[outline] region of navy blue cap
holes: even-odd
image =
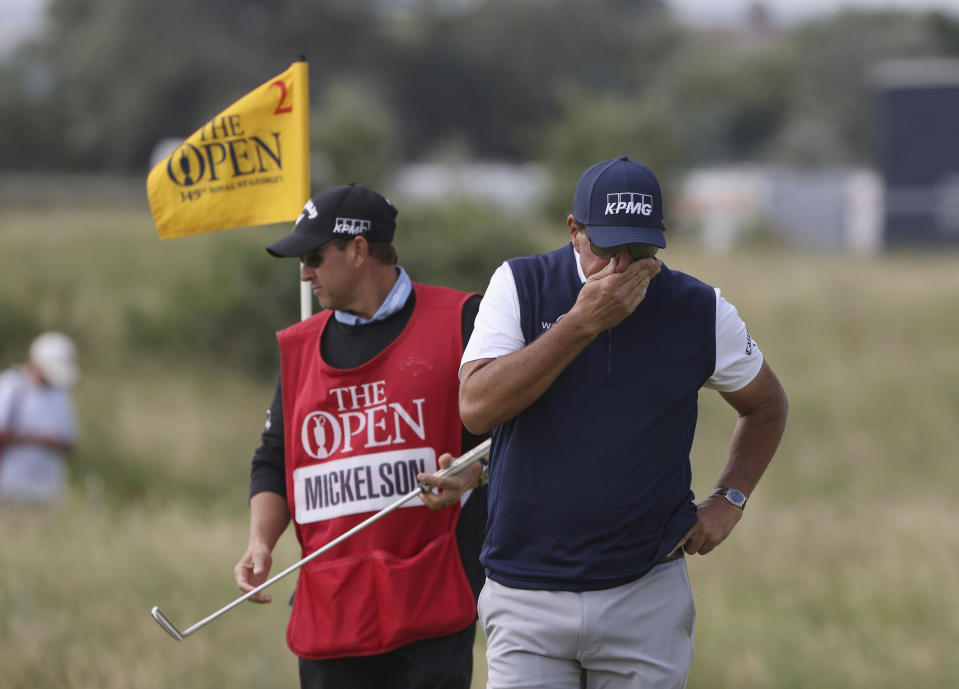
[[[651,170],[645,166],[624,156],[597,163],[585,171],[578,182],[574,196],[573,217],[588,229],[590,238],[597,246],[605,248],[632,243],[642,243],[665,248],[666,242],[664,232],[662,195],[659,183]]]
[[[392,241],[396,225],[395,219],[398,211],[389,200],[378,193],[361,185],[351,183],[344,186],[334,187],[321,192],[308,201],[295,223],[294,231],[265,248],[271,255],[279,257],[299,257],[319,248],[332,239],[362,235],[370,241]]]

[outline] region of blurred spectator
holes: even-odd
[[[73,402],[68,391],[79,375],[74,344],[67,336],[56,332],[47,332],[36,337],[30,346],[28,359],[25,364],[12,367],[0,373],[0,500],[13,500],[36,503],[52,503],[63,496],[67,478],[66,457],[75,444],[77,432]]]

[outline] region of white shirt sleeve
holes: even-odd
[[[473,360],[496,358],[517,351],[526,345],[520,323],[520,309],[515,281],[508,263],[503,262],[492,275],[488,287],[481,301],[470,340],[465,348],[460,367]]]
[[[719,289],[716,289],[716,363],[714,372],[704,387],[722,392],[732,392],[742,389],[752,381],[760,370],[764,358],[757,344],[751,337],[736,308],[722,297]]]
[[[520,308],[515,281],[508,263],[504,262],[495,271],[480,304],[471,337],[464,351],[460,368],[470,361],[500,357],[523,348],[526,344],[520,323]],[[713,374],[705,384],[706,388],[724,392],[731,392],[742,389],[758,374],[764,358],[757,344],[751,337],[736,308],[721,296],[720,290],[716,288],[716,362]]]

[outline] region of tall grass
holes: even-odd
[[[227,242],[257,251],[286,229],[268,227],[159,243],[143,206],[81,204],[68,208],[3,202],[0,222],[0,324],[5,323],[0,365],[15,362],[36,328],[59,327],[80,342],[84,376],[75,392],[83,431],[69,498],[56,510],[0,508],[0,689],[56,686],[74,689],[297,686],[295,663],[282,639],[294,577],[276,585],[272,606],[242,605],[179,644],[168,637],[148,615],[156,604],[183,628],[237,597],[231,569],[245,547],[248,464],[274,383],[211,358],[172,357],[134,348],[127,334],[129,309],[160,310],[177,286],[202,277]],[[956,446],[959,409],[959,255],[898,255],[870,259],[760,251],[715,258],[677,239],[662,256],[668,264],[719,286],[741,313],[790,395],[791,414],[784,442],[732,537],[711,555],[688,560],[698,609],[697,647],[689,687],[706,689],[953,687],[959,672],[959,577],[959,530],[952,492],[959,483]],[[722,465],[734,416],[718,395],[704,390],[693,456],[695,492],[706,495]],[[276,553],[277,567],[296,561],[300,555],[287,534]],[[477,645],[476,687],[485,678],[481,638]],[[565,241],[563,224],[556,224],[555,244]]]
[[[959,317],[959,255],[893,255],[871,260],[764,252],[718,259],[681,252],[674,260],[719,286],[738,308],[790,395],[790,417],[783,443],[732,538],[712,555],[688,561],[700,614],[690,687],[953,687],[959,674],[959,657],[949,649],[959,640],[959,581],[951,574],[959,563],[959,534],[952,526],[959,515],[952,494],[959,481],[957,415],[959,411]],[[700,496],[708,493],[721,466],[732,416],[715,394],[703,393],[700,425],[693,451],[694,486]]]
[[[112,689],[186,687],[208,688],[296,686],[295,664],[284,645],[283,632],[293,580],[276,583],[274,604],[241,607],[179,644],[161,631],[150,615],[151,606],[158,605],[183,629],[240,595],[232,581],[232,565],[245,548],[245,524],[236,514],[173,503],[128,505],[120,511],[76,492],[60,509],[49,513],[8,508],[0,512],[4,528],[0,606],[0,688],[77,687]],[[299,556],[285,546],[277,551],[277,562],[295,561]]]

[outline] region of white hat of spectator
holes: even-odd
[[[60,333],[50,331],[36,337],[31,344],[29,351],[29,359],[32,364],[37,367],[47,381],[59,387],[68,388],[74,384],[79,376],[79,372],[76,362],[76,349],[71,339]]]

